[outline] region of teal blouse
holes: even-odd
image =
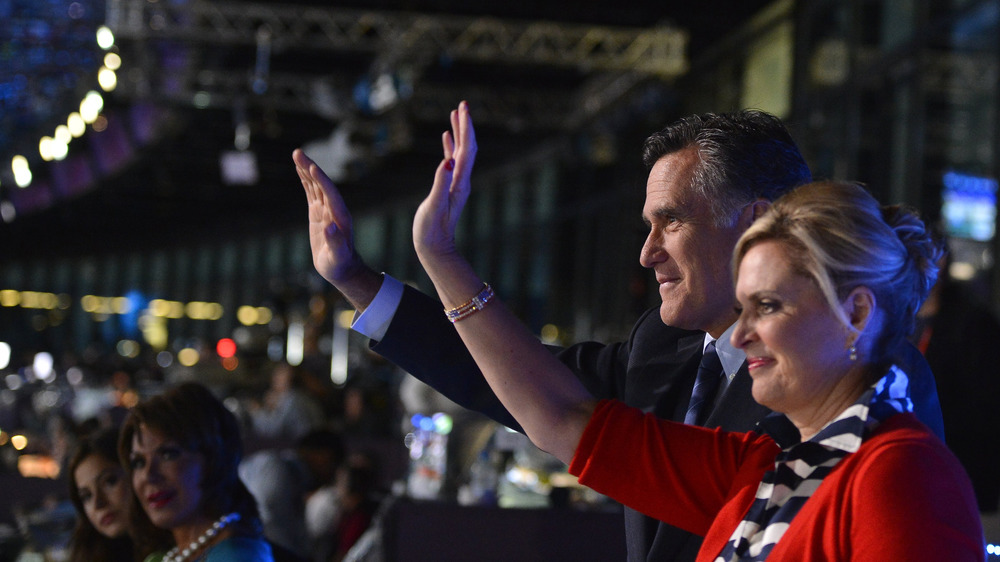
[[[260,538],[240,537],[230,537],[212,547],[198,558],[194,559],[188,562],[274,562],[270,546],[267,542]],[[158,552],[147,556],[144,562],[162,562],[166,552]]]

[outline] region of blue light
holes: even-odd
[[[105,21],[105,3],[93,0],[69,3],[65,0],[0,0],[0,62],[0,98],[5,109],[0,114],[0,162],[10,162],[12,155],[20,152],[16,147],[27,139],[34,146],[43,135],[51,135],[56,126],[65,122],[66,116],[79,105],[78,93],[93,87],[100,64],[97,54],[99,49],[94,40],[94,31]]]
[[[131,290],[125,296],[129,301],[128,311],[121,316],[121,323],[123,331],[127,335],[133,336],[138,335],[139,331],[138,319],[140,311],[144,309],[148,306],[148,299],[140,292],[136,290]]]
[[[998,184],[997,180],[954,171],[949,171],[944,174],[942,178],[944,186],[947,190],[959,192],[966,194],[976,194],[991,195],[996,193],[998,188]]]
[[[952,236],[982,241],[992,240],[996,225],[996,196],[998,185],[997,179],[972,175],[967,173],[950,170],[942,175],[942,213],[947,233]]]

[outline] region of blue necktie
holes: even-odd
[[[709,409],[722,375],[722,365],[716,350],[716,342],[712,341],[706,347],[701,361],[699,365],[687,412],[683,423],[691,425],[699,425],[704,422],[705,416],[701,414]]]

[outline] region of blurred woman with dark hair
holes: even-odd
[[[89,562],[95,560],[131,560],[133,556],[133,543],[128,535],[129,507],[132,495],[124,468],[119,461],[117,452],[118,432],[111,430],[103,430],[82,439],[69,463],[69,484],[70,498],[78,514],[77,521],[71,538],[69,561],[74,562]],[[161,535],[149,537],[167,545],[171,544],[170,538]]]
[[[197,560],[212,562],[244,561],[257,562],[273,560],[270,546],[262,537],[258,512],[254,499],[237,475],[237,470],[242,454],[242,443],[237,419],[209,390],[197,383],[186,383],[137,405],[125,420],[119,443],[119,454],[126,462],[134,494],[131,522],[136,551],[150,562],[187,562]],[[159,545],[146,539],[156,534],[157,530],[168,530],[176,546],[165,553],[159,550]]]

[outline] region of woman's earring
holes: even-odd
[[[853,363],[853,361],[857,361],[857,350],[855,345],[851,344],[849,348],[849,358]]]

